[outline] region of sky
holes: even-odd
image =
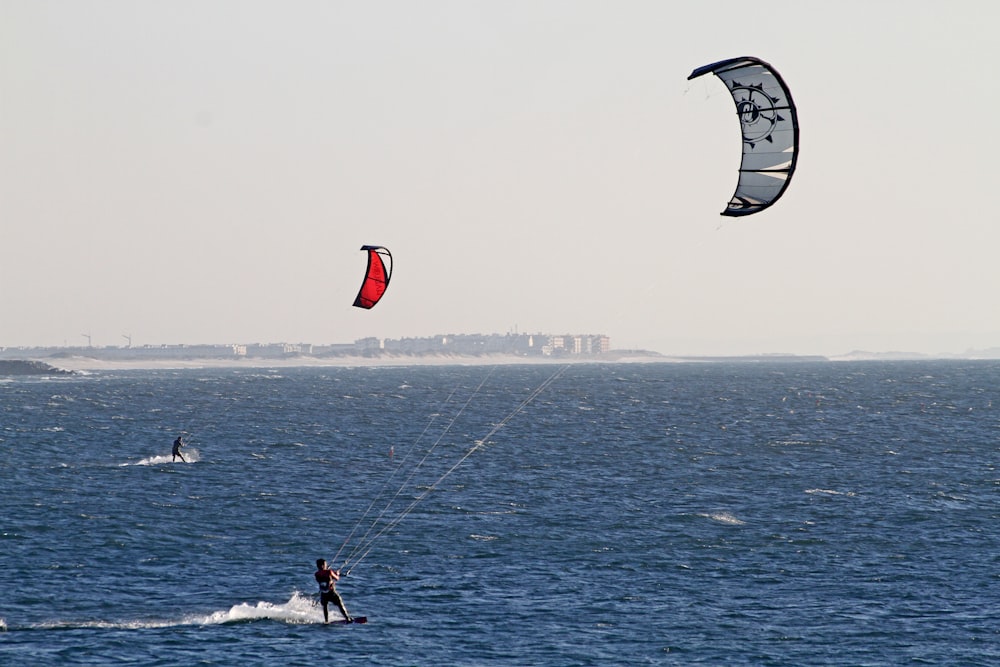
[[[702,2],[559,0],[452,1],[208,0],[0,0],[0,347],[230,343],[348,343],[360,338],[485,333],[607,334],[614,348],[648,349],[667,354],[843,354],[853,350],[949,353],[1000,346],[997,188],[1000,184],[999,88],[995,71],[1000,3],[984,1]],[[735,187],[742,143],[731,96],[716,77],[686,78],[698,66],[739,55],[771,62],[788,84],[798,108],[801,132],[799,165],[785,196],[770,209],[742,219],[719,216]],[[362,244],[385,245],[395,257],[392,283],[383,301],[370,311],[351,307],[366,264]]]

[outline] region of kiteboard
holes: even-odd
[[[359,617],[354,617],[350,620],[342,619],[330,621],[329,625],[330,624],[338,624],[342,625],[353,624],[367,624],[367,616],[361,616]]]

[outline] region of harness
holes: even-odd
[[[319,585],[320,592],[324,594],[328,593],[333,589],[334,579],[331,569],[323,570],[317,571],[315,577]]]

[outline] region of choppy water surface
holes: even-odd
[[[1000,473],[1000,365],[988,361],[808,364],[695,364],[202,370],[102,372],[74,378],[0,380],[0,630],[0,663],[26,665],[184,664],[579,665],[999,664],[1000,660]],[[369,616],[368,625],[325,626],[314,602],[313,560],[334,558],[352,569],[339,588],[352,614]],[[171,462],[170,443],[182,431],[190,434],[186,463]]]

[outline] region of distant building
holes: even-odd
[[[367,352],[376,349],[389,353],[414,355],[427,354],[478,355],[493,354],[511,354],[521,356],[582,355],[594,355],[610,352],[610,337],[603,335],[566,335],[554,336],[542,334],[511,334],[451,334],[417,338],[385,339],[361,339],[354,344]]]

